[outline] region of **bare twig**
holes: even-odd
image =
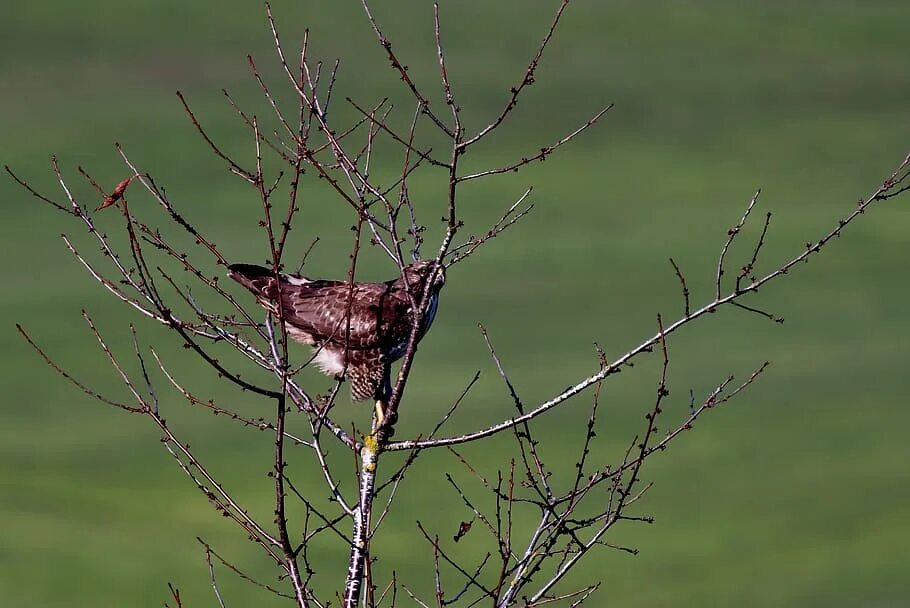
[[[690,294],[685,278],[677,264],[672,257],[669,260],[674,269],[675,272],[680,281],[685,305],[685,317],[689,317],[691,313],[690,310]]]
[[[719,300],[721,296],[721,284],[722,278],[725,273],[724,262],[725,258],[730,247],[736,237],[742,229],[746,222],[761,192],[760,188],[755,193],[751,199],[738,223],[727,232],[728,236],[720,255],[717,267],[715,285],[715,299]]]
[[[467,148],[480,140],[500,125],[516,106],[520,95],[524,88],[534,83],[536,70],[567,6],[570,0],[562,0],[548,31],[539,46],[536,54],[532,59],[519,83],[510,89],[510,97],[505,106],[495,119],[474,136],[468,139],[462,143],[463,148]]]
[[[548,146],[542,147],[536,154],[522,158],[518,161],[507,166],[478,172],[462,176],[457,179],[461,182],[467,181],[493,175],[511,172],[516,172],[524,166],[538,160],[543,161],[558,148],[572,140],[586,129],[596,124],[601,117],[612,108],[614,104],[610,104],[601,110],[581,126],[556,142]]]

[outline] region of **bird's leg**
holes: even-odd
[[[383,379],[378,391],[375,407],[377,423],[377,427],[383,426],[386,421],[389,401],[391,397],[392,389],[390,376],[391,372],[390,364],[385,363],[383,373]],[[391,436],[393,432],[392,425],[396,422],[393,418],[389,423],[387,431],[388,436]]]
[[[376,423],[377,427],[381,426],[385,419],[385,404],[383,399],[377,399],[375,402]]]

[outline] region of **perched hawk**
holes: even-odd
[[[390,392],[390,364],[405,354],[415,315],[407,290],[409,286],[418,306],[422,300],[424,288],[429,284],[431,301],[418,335],[418,341],[426,333],[434,319],[437,309],[439,292],[444,282],[444,270],[441,266],[433,277],[433,260],[424,260],[405,267],[403,276],[385,282],[373,283],[309,279],[295,274],[281,274],[278,281],[271,269],[255,265],[237,264],[229,265],[229,276],[250,290],[267,310],[277,315],[277,300],[281,298],[288,334],[293,338],[316,349],[315,362],[325,374],[349,379],[353,400],[374,399],[384,403]]]

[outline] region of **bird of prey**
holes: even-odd
[[[288,334],[296,340],[315,348],[314,361],[324,374],[349,379],[353,401],[376,399],[377,416],[382,420],[386,401],[391,394],[390,364],[404,355],[415,320],[414,302],[420,307],[425,289],[429,288],[430,303],[417,336],[418,341],[425,335],[436,315],[439,293],[444,281],[444,268],[440,265],[434,273],[434,260],[422,260],[405,267],[403,273],[391,280],[376,283],[310,279],[296,274],[281,273],[277,279],[272,269],[248,264],[229,265],[229,276],[252,292],[260,304],[276,316],[280,300]]]

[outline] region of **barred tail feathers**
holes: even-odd
[[[242,285],[258,297],[268,300],[274,300],[276,292],[274,287],[275,283],[275,278],[271,270],[262,266],[247,264],[232,264],[228,267],[229,271],[228,276]]]

